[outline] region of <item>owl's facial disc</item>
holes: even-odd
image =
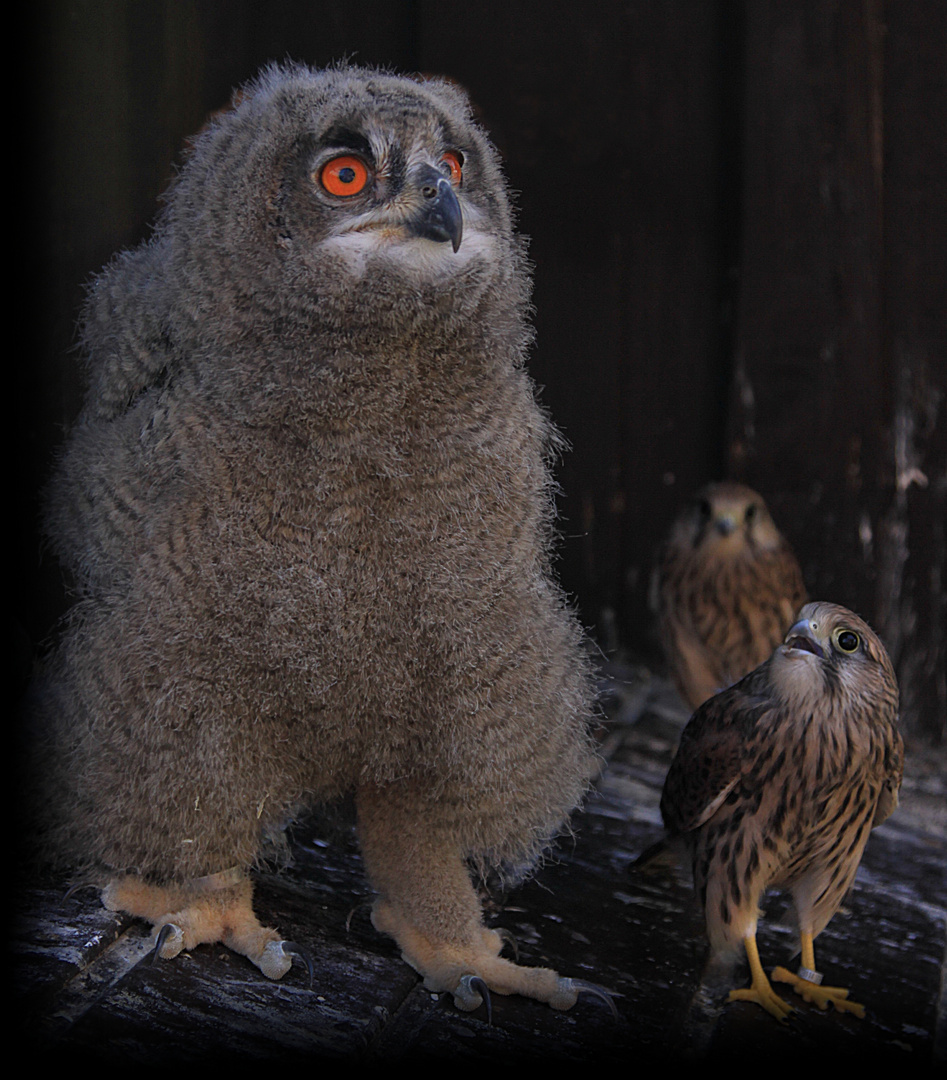
[[[353,212],[347,221],[342,223],[337,235],[344,236],[355,233],[374,236],[375,240],[387,246],[415,239],[432,241],[440,245],[449,242],[454,253],[458,253],[463,237],[464,216],[460,201],[449,178],[430,164],[423,164],[411,171],[399,189],[382,202],[363,208],[352,207]]]
[[[427,261],[431,257],[410,241],[433,241],[437,246],[449,243],[454,254],[458,254],[464,234],[465,215],[461,200],[464,155],[459,151],[434,149],[429,143],[439,141],[432,138],[406,145],[389,138],[384,131],[369,130],[367,138],[351,132],[335,138],[319,153],[311,168],[310,180],[321,203],[330,211],[330,244],[358,251],[362,259],[372,250],[401,259]]]

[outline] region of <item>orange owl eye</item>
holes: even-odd
[[[320,181],[324,189],[334,196],[345,197],[358,194],[366,187],[369,177],[368,169],[361,159],[352,155],[342,155],[329,161],[321,170]]]
[[[445,166],[445,172],[449,174],[452,183],[456,186],[460,184],[462,179],[462,168],[461,159],[459,155],[453,152],[447,152],[442,156],[441,161],[442,166]]]

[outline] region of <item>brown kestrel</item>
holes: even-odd
[[[760,897],[771,886],[790,890],[798,916],[802,963],[797,975],[776,967],[773,979],[791,984],[805,1000],[863,1016],[863,1007],[847,1000],[848,989],[819,986],[812,941],[832,918],[853,881],[871,828],[885,820],[897,805],[903,765],[903,744],[896,726],[899,687],[883,643],[863,620],[839,605],[821,602],[806,605],[771,658],[742,680],[700,706],[686,727],[665,783],[660,809],[670,837],[683,837],[691,853],[695,888],[705,909],[707,930],[714,951],[728,950],[743,943],[750,966],[751,987],[730,992],[730,1000],[754,1000],[782,1021],[793,1010],[774,991],[761,966],[755,939]]]
[[[782,639],[794,615],[807,598],[800,567],[790,547],[776,527],[762,498],[746,486],[729,482],[710,484],[697,493],[675,521],[661,558],[658,582],[659,629],[671,676],[691,709],[753,670],[767,658]]]

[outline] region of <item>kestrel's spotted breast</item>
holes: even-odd
[[[780,534],[762,498],[748,487],[732,483],[719,483],[706,486],[684,507],[673,526],[660,560],[658,583],[659,629],[671,676],[688,705],[694,709],[713,694],[737,681],[764,661],[780,641],[806,596],[801,569],[786,539]]]

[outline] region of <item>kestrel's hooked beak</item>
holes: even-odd
[[[413,178],[423,199],[421,207],[408,226],[415,235],[440,242],[450,241],[454,252],[459,249],[462,237],[463,219],[461,207],[450,180],[433,167],[425,165],[415,173]]]
[[[718,533],[725,537],[731,535],[737,529],[737,523],[735,517],[731,514],[726,514],[714,519],[714,525]]]
[[[816,635],[808,619],[803,619],[793,625],[787,633],[783,643],[789,648],[811,653],[820,658],[825,659],[825,652]]]

